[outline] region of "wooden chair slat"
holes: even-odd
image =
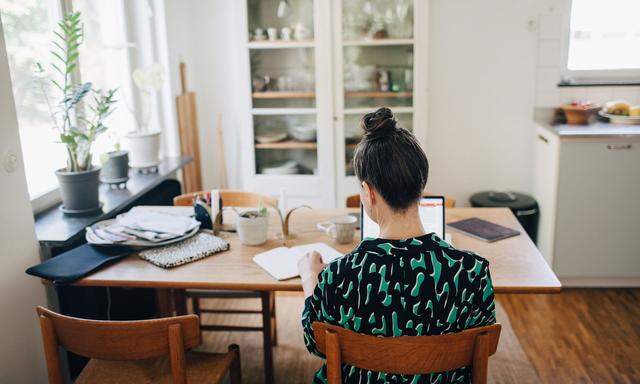
[[[337,326],[314,321],[313,328],[318,350],[327,356],[327,372],[333,372],[342,363],[373,371],[401,374],[420,374],[453,370],[465,366],[474,366],[474,371],[485,380],[477,383],[486,383],[486,366],[482,368],[488,361],[488,357],[496,353],[501,327],[500,323],[443,335],[421,336],[379,337],[357,333]]]
[[[261,202],[266,206],[277,206],[277,199],[273,197],[250,192],[230,190],[221,190],[220,195],[223,207],[257,207]],[[173,202],[175,206],[189,206],[193,205],[194,201],[197,196],[203,196],[211,192],[209,191],[199,191],[197,192],[187,193],[175,197]]]
[[[104,321],[80,319],[65,316],[54,312],[42,307],[38,307],[37,311],[40,316],[50,320],[54,328],[57,343],[69,351],[86,357],[109,360],[136,360],[157,357],[169,354],[169,341],[167,337],[167,330],[170,325],[177,324],[181,326],[184,342],[184,348],[189,349],[201,344],[198,316],[194,315],[181,316],[168,318],[134,321]]]
[[[347,196],[346,203],[346,208],[360,208],[360,197],[359,193],[354,195]],[[451,208],[455,207],[456,201],[455,199],[449,196],[444,195],[444,204],[446,208]],[[437,196],[432,194],[426,194],[422,197]]]

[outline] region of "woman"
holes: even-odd
[[[306,254],[298,264],[306,298],[302,319],[305,343],[310,352],[323,357],[317,350],[311,323],[318,321],[334,324],[361,333],[387,337],[400,336],[437,335],[495,323],[494,299],[488,261],[470,252],[456,250],[432,233],[425,233],[420,220],[418,203],[426,184],[428,171],[427,159],[414,136],[408,131],[397,126],[391,110],[382,107],[376,111],[365,115],[360,123],[365,135],[356,150],[354,158],[355,173],[361,185],[361,200],[366,212],[380,227],[380,238],[365,238],[355,250],[325,266],[317,253]],[[471,383],[471,367],[465,367],[452,371],[412,376],[363,370],[343,364],[342,371],[344,381],[350,383]],[[326,383],[326,365],[322,366],[313,379],[315,383]]]

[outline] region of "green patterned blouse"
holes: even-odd
[[[331,263],[319,274],[319,282],[312,295],[306,299],[302,319],[305,343],[310,352],[324,358],[317,350],[311,323],[318,321],[334,324],[361,333],[386,337],[399,336],[438,335],[495,323],[494,296],[488,261],[471,252],[456,250],[433,233],[419,237],[403,240],[365,239],[355,250]],[[403,375],[369,371],[346,365],[342,365],[343,380],[348,383],[471,383],[471,367],[465,367],[453,371],[432,373],[424,375]],[[314,376],[314,383],[326,383],[326,364]]]

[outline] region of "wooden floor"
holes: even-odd
[[[525,352],[536,369],[542,383],[557,384],[572,383],[640,383],[640,289],[564,289],[560,295],[499,295],[498,299],[509,316],[513,328]]]
[[[278,320],[278,331],[279,345],[274,348],[274,369],[277,383],[310,383],[314,372],[318,369],[321,363],[320,359],[308,353],[304,346],[300,319],[303,303],[302,295],[295,293],[279,293],[276,300]],[[498,351],[490,361],[489,377],[490,383],[506,384],[510,383],[527,384],[536,384],[540,381],[534,369],[519,343],[502,308],[497,305],[497,316],[503,327]],[[262,341],[261,334],[257,332],[232,333],[228,332],[205,332],[202,349],[213,352],[226,350],[228,344],[236,342],[240,347],[243,377],[243,384],[258,384],[264,382],[263,369]],[[230,324],[260,325],[260,320],[256,315],[217,315],[207,314],[202,317],[207,324],[212,322]],[[202,307],[231,308],[258,308],[258,300],[247,299],[233,303],[229,300],[205,300]]]

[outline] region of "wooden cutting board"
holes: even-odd
[[[195,92],[187,91],[186,74],[186,67],[185,63],[180,63],[181,94],[176,97],[176,101],[181,152],[182,155],[189,155],[193,157],[193,162],[187,165],[183,171],[183,193],[195,192],[202,190],[201,164],[200,157],[199,136],[198,131],[196,107],[196,96]]]

